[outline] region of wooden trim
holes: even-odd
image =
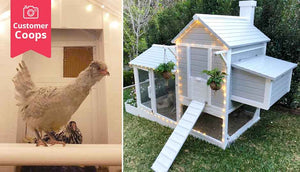
[[[256,108],[256,110],[254,116],[255,117],[261,118],[260,117],[260,108]]]
[[[267,110],[269,109],[269,106],[264,106],[264,104],[262,103],[258,103],[260,102],[255,101],[240,97],[233,95],[231,96],[231,100],[232,100],[242,103],[246,104],[260,108]]]
[[[155,113],[153,114],[151,110],[150,109],[140,108],[136,108],[136,112],[135,114],[131,114],[133,115],[141,117],[147,119],[151,121],[156,122],[164,126],[171,127],[171,128],[175,128],[177,124],[177,122],[173,120],[159,114]],[[164,118],[166,120],[161,120]],[[160,116],[160,118],[157,117]],[[167,121],[168,119],[168,123]]]
[[[294,69],[292,69],[288,72],[290,72],[289,75],[289,80],[288,89],[288,93],[290,91],[291,83],[292,76],[293,72],[291,71]]]
[[[138,71],[137,67],[134,66],[133,68],[134,74],[135,86],[136,90],[135,88],[136,92],[137,102],[137,106],[140,107],[141,105],[140,89],[139,82],[139,78]]]
[[[210,48],[215,49],[223,50],[222,46],[216,46],[210,45],[196,44],[181,43],[175,44],[178,46],[184,46],[189,47],[202,48],[206,49]]]
[[[241,53],[254,50],[258,49],[265,48],[265,46],[258,46],[260,47],[256,47],[243,50],[235,51],[231,53],[232,55]]]
[[[266,41],[264,44],[263,42],[263,48],[264,46],[263,53],[265,55],[266,55],[267,45]]]
[[[187,50],[186,48],[187,54],[187,95],[190,99],[191,97],[191,93],[192,95],[191,90],[192,92],[191,77],[191,59],[190,46],[187,46]]]
[[[231,53],[232,49],[229,49],[226,55],[227,62],[226,69],[227,67],[226,71],[227,75],[226,80],[226,96],[225,101],[226,99],[225,112],[226,114],[223,119],[223,123],[222,138],[224,145],[227,145],[228,141],[228,121],[230,108],[231,94],[230,89],[231,91],[230,85],[231,87]]]
[[[180,90],[179,84],[181,84],[181,81],[179,80],[180,72],[181,71],[175,73],[175,75],[176,79],[175,77],[176,87],[176,121],[179,121],[181,116],[181,109],[180,94],[179,92]],[[177,54],[176,58],[177,60],[176,65],[176,69],[179,70],[179,60],[180,62],[179,57],[180,59],[178,50],[182,51],[179,47],[179,45],[178,47],[177,44],[175,49]]]
[[[222,51],[218,51],[213,54],[218,55],[225,53],[225,54],[229,51],[225,50],[220,50]]]
[[[135,107],[131,105],[126,102],[124,103],[125,107],[125,111],[133,115],[138,116],[138,112],[137,107]]]
[[[222,141],[221,143],[221,141],[214,138],[208,135],[205,135],[201,133],[198,133],[196,130],[192,129],[192,132],[191,130],[190,135],[192,135],[194,137],[207,141],[207,142],[217,146],[223,149],[227,148],[226,147]]]
[[[212,70],[212,48],[209,48],[208,51],[208,70]],[[208,101],[208,105],[212,105],[211,104],[212,91],[209,87],[208,90],[208,96],[207,94]]]
[[[58,145],[54,145],[49,147],[45,147],[41,146],[37,148],[35,144],[21,143],[0,143],[0,150],[1,154],[0,159],[0,165],[9,166],[19,166],[23,165],[30,166],[36,165],[43,166],[49,166],[53,165],[57,166],[66,165],[107,165],[111,166],[118,165],[122,165],[122,144],[66,144],[66,146]],[[81,156],[83,155],[89,155],[87,156]]]
[[[220,51],[213,53],[216,55],[214,56],[220,55],[224,62],[226,66],[228,65],[227,62],[226,58],[223,54],[223,53],[227,53],[229,51]]]
[[[178,86],[179,82],[178,77],[179,73],[177,71],[175,74],[175,87],[176,95],[175,93],[176,99],[176,121],[179,121],[181,114],[181,106],[179,98],[179,84]],[[178,70],[178,65],[177,68]]]
[[[151,68],[151,70],[149,70],[149,79],[150,83],[151,95],[151,99],[150,97],[151,101],[151,108],[155,114],[156,112],[157,114],[156,101],[156,96],[155,83],[154,72]]]
[[[270,104],[271,100],[272,84],[271,80],[270,79],[266,79],[265,82],[264,98],[264,103],[263,103],[264,105],[262,106],[268,107]]]
[[[96,44],[99,42],[95,41],[73,41],[69,42],[63,41],[54,41],[56,42],[52,42],[51,47],[75,47],[90,46],[96,47],[100,45]]]
[[[90,92],[91,96],[93,102],[92,103],[92,122],[92,131],[91,129],[92,135],[92,143],[96,143],[97,138],[99,138],[99,134],[98,130],[99,126],[98,124],[100,120],[99,114],[101,114],[101,110],[103,109],[100,109],[98,103],[101,102],[99,96],[99,92],[101,88],[99,85],[94,85],[92,88],[93,91]],[[98,56],[97,55],[97,47],[93,47],[93,60],[96,60],[97,57],[100,57]]]

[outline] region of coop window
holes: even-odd
[[[77,77],[79,73],[85,69],[91,62],[93,59],[93,47],[64,47],[63,69],[63,77]]]

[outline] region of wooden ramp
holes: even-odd
[[[193,100],[188,107],[188,108],[181,119],[166,143],[162,150],[153,164],[151,168],[155,171],[158,172],[164,172],[168,171],[184,143],[200,115],[204,108],[205,104],[197,101]]]

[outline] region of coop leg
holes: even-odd
[[[222,122],[222,137],[223,149],[225,149],[227,145],[228,141],[227,138],[228,140],[228,115],[224,115]]]
[[[255,115],[254,113],[254,118],[260,118],[260,108],[256,108]]]
[[[35,133],[37,137],[37,141],[36,146],[41,146],[39,145],[48,146],[46,142],[42,139],[38,130],[36,129],[34,129]]]

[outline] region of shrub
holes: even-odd
[[[123,73],[123,87],[131,85],[135,84],[134,83],[134,76],[132,68],[131,70],[127,71],[124,70]]]

